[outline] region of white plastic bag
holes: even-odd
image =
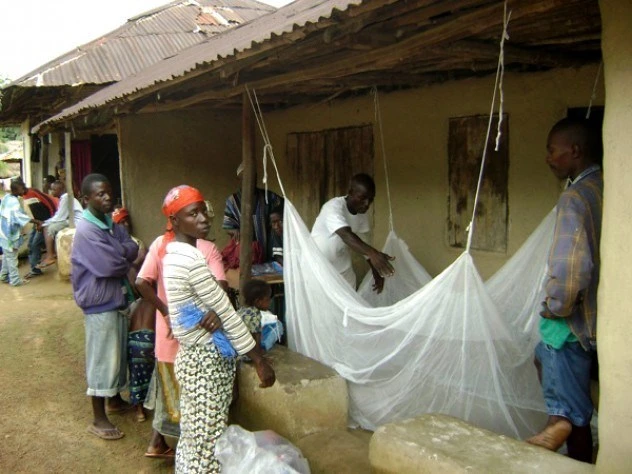
[[[241,474],[245,473],[260,474],[310,474],[308,462],[303,456],[300,450],[287,440],[274,432],[269,430],[265,431],[250,432],[237,425],[230,425],[216,443],[215,454],[221,463],[223,474]]]

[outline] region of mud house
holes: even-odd
[[[220,1],[210,0],[191,1],[177,0],[130,18],[122,26],[72,50],[15,80],[3,88],[1,94],[0,125],[20,126],[23,134],[25,164],[25,180],[39,187],[44,175],[53,173],[56,165],[64,158],[60,153],[64,147],[64,137],[55,132],[41,137],[30,135],[31,127],[56,114],[106,86],[119,81],[214,35],[275,10],[271,6],[251,0]],[[117,140],[115,131],[110,123],[83,133],[75,133],[71,144],[76,170],[76,182],[89,170],[99,171],[111,178],[116,191],[120,196]],[[94,21],[87,17],[86,22]]]
[[[168,187],[184,182],[200,187],[220,211],[224,198],[238,186],[234,171],[243,159],[252,164],[262,154],[263,142],[257,137],[245,89],[256,90],[288,195],[295,203],[309,226],[322,201],[343,191],[346,178],[359,169],[374,173],[379,189],[374,212],[376,243],[383,240],[389,228],[382,145],[386,151],[395,229],[430,273],[437,274],[460,252],[474,188],[473,165],[481,151],[481,118],[489,114],[503,21],[503,2],[477,1],[298,0],[282,9],[192,47],[95,94],[37,126],[38,134],[62,130],[78,133],[114,122],[118,136],[123,200],[131,208],[141,238],[149,240],[162,231],[163,219],[157,210]],[[544,164],[546,134],[553,122],[569,114],[585,113],[587,108],[605,106],[604,141],[605,197],[599,339],[601,370],[600,449],[597,470],[620,473],[631,469],[627,434],[632,424],[632,413],[625,395],[632,378],[629,361],[632,353],[625,337],[627,303],[624,290],[632,283],[626,240],[630,230],[627,156],[631,140],[626,132],[632,124],[632,102],[625,89],[630,82],[632,39],[627,20],[632,16],[631,6],[614,0],[508,1],[511,11],[505,55],[503,145],[493,154],[478,222],[482,237],[475,244],[475,258],[482,273],[488,276],[514,252],[556,202],[560,187]],[[376,117],[372,88],[379,90],[382,134]]]

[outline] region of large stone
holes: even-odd
[[[363,437],[353,434],[348,431],[337,430],[333,431],[324,431],[304,437],[296,443],[309,462],[311,474],[363,474],[371,472],[371,468],[368,457],[370,433]]]
[[[472,426],[461,420],[443,415],[426,415],[421,417],[385,425],[376,430],[370,442],[369,455],[371,465],[375,473],[476,473],[497,474],[544,473],[568,474],[594,473],[594,466],[576,461],[553,452]]]
[[[241,363],[238,372],[239,397],[232,414],[234,421],[251,431],[270,429],[294,442],[308,435],[327,430],[346,430],[348,414],[348,396],[346,382],[333,370],[312,359],[277,345],[269,354],[273,364],[277,379],[274,386],[266,389],[259,388],[259,381],[252,363]]]
[[[65,228],[58,232],[56,236],[56,245],[57,257],[58,275],[61,280],[69,280],[71,273],[71,259],[72,243],[74,238],[75,230],[74,228]]]

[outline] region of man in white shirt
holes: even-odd
[[[70,195],[66,192],[64,183],[60,181],[55,181],[51,186],[51,194],[57,197],[61,195],[57,211],[52,217],[48,219],[42,224],[47,254],[46,258],[37,267],[41,269],[56,263],[55,242],[56,233],[69,226],[69,206],[68,199],[73,198],[73,210],[75,223],[83,218],[83,208],[77,199]]]
[[[390,262],[394,258],[373,248],[363,240],[370,230],[369,220],[366,214],[375,197],[375,184],[372,178],[366,174],[358,174],[352,177],[349,190],[347,195],[333,198],[323,205],[312,229],[312,237],[323,254],[350,285],[355,289],[356,285],[356,276],[353,270],[351,256],[351,249],[365,256],[371,268],[374,278],[373,289],[379,293],[383,290],[384,282],[384,277],[394,275],[394,270]]]

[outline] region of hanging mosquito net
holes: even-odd
[[[332,367],[348,382],[351,421],[365,428],[373,429],[382,424],[428,413],[442,413],[457,417],[484,428],[522,439],[538,431],[546,419],[541,391],[533,361],[533,351],[539,339],[537,323],[546,272],[546,260],[552,239],[555,218],[552,211],[515,255],[486,283],[481,279],[470,253],[474,216],[470,225],[466,250],[454,263],[433,279],[415,259],[404,242],[395,235],[379,105],[375,90],[376,121],[380,131],[389,213],[390,232],[384,246],[384,252],[395,256],[395,276],[387,278],[382,295],[372,292],[372,275],[366,275],[357,293],[350,287],[321,253],[293,205],[286,199],[284,222],[284,275],[289,347]],[[502,118],[503,47],[509,17],[505,5],[505,17],[495,88],[473,209],[477,208],[497,91],[501,92],[498,117]],[[281,191],[285,195],[259,104],[247,89],[264,141],[264,184],[267,179],[266,162],[269,157],[275,167]],[[500,140],[500,125],[496,145]]]

